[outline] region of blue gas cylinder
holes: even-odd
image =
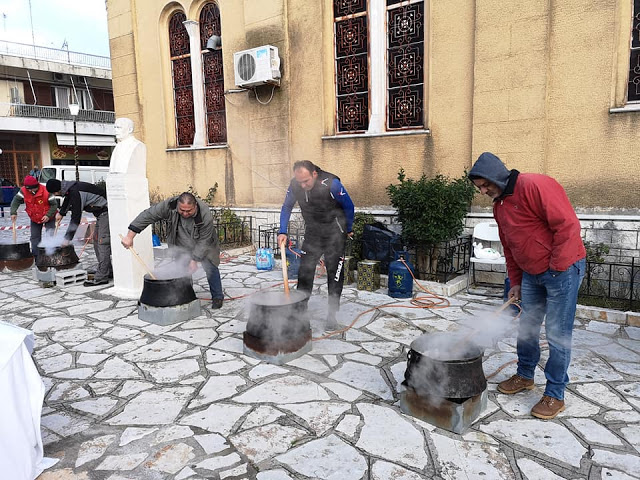
[[[409,298],[412,296],[413,286],[413,278],[411,272],[414,270],[409,261],[409,254],[405,251],[397,251],[395,255],[396,260],[389,264],[388,281],[388,295],[395,298]],[[404,264],[401,260],[400,259],[404,260]]]
[[[289,279],[295,279],[298,277],[298,273],[302,254],[301,250],[295,247],[290,247],[286,249],[287,274]]]

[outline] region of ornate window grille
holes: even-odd
[[[193,92],[189,38],[187,31],[183,23],[186,19],[184,12],[176,12],[171,17],[169,23],[169,37],[173,84],[177,146],[187,146],[192,145],[195,131]]]
[[[223,60],[222,50],[208,51],[206,45],[209,38],[213,35],[221,36],[220,8],[214,3],[206,3],[200,14],[200,41],[202,56],[207,134],[208,144],[225,144],[227,139],[224,87]]]
[[[424,0],[333,0],[335,55],[336,109],[336,133],[374,133],[410,129],[421,129],[425,127],[425,32],[426,24]]]
[[[633,0],[633,11],[631,43],[629,78],[628,81],[628,93],[627,98],[629,102],[636,102],[640,101],[640,0]]]
[[[369,125],[369,93],[367,0],[333,0],[334,22],[336,85],[336,120],[338,132],[362,132],[367,130]]]
[[[398,0],[387,0],[387,128],[391,130],[410,128],[419,128],[424,126],[424,43],[425,21],[424,3],[422,0],[411,2],[402,2]]]

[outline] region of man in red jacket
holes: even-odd
[[[484,152],[476,161],[469,174],[470,179],[480,191],[493,199],[493,214],[499,228],[499,234],[504,250],[511,287],[508,297],[522,300],[522,309],[517,342],[518,365],[516,374],[498,385],[498,390],[507,395],[534,388],[534,372],[540,358],[539,335],[544,318],[546,338],[549,345],[549,358],[544,369],[547,382],[543,398],[530,410],[533,416],[544,419],[551,419],[565,409],[564,390],[569,380],[567,372],[570,363],[572,331],[579,287],[585,272],[586,253],[581,237],[579,221],[562,186],[552,178],[541,174],[521,173],[514,169],[510,170],[492,153]]]
[[[26,206],[26,212],[31,220],[30,230],[31,234],[31,248],[33,256],[37,258],[37,247],[41,240],[42,234],[42,227],[45,226],[48,235],[53,235],[55,227],[55,215],[57,208],[57,204],[54,197],[46,190],[45,186],[41,185],[35,177],[29,175],[24,178],[24,185],[14,197],[10,207],[11,216],[12,222],[15,222],[19,205],[24,202]]]

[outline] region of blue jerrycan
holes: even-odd
[[[258,270],[268,271],[272,270],[275,262],[274,259],[273,252],[271,248],[259,248],[256,252],[256,265]]]
[[[412,297],[413,292],[413,278],[411,272],[414,271],[413,266],[409,262],[409,253],[405,251],[397,251],[395,254],[395,260],[389,264],[388,281],[388,295],[395,298],[408,298]],[[400,259],[404,260],[404,264],[401,260]]]

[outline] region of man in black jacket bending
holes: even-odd
[[[295,203],[299,204],[305,223],[305,238],[302,247],[302,257],[298,275],[298,290],[311,295],[317,262],[324,253],[328,282],[328,314],[326,326],[330,330],[338,327],[335,316],[339,308],[344,276],[344,271],[338,266],[344,256],[346,236],[353,237],[352,227],[354,218],[354,204],[337,176],[323,171],[309,160],[295,162],[293,167],[294,177],[290,182],[280,214],[280,228],[278,238],[278,245],[286,242],[289,218]]]
[[[112,273],[110,235],[107,201],[105,190],[93,184],[87,182],[63,181],[51,178],[46,185],[48,192],[57,195],[63,196],[64,200],[55,221],[59,222],[71,210],[71,220],[64,237],[66,245],[73,239],[80,223],[83,211],[93,213],[96,218],[95,232],[93,238],[94,248],[98,264],[93,281],[85,281],[83,286],[92,286],[108,284]]]

